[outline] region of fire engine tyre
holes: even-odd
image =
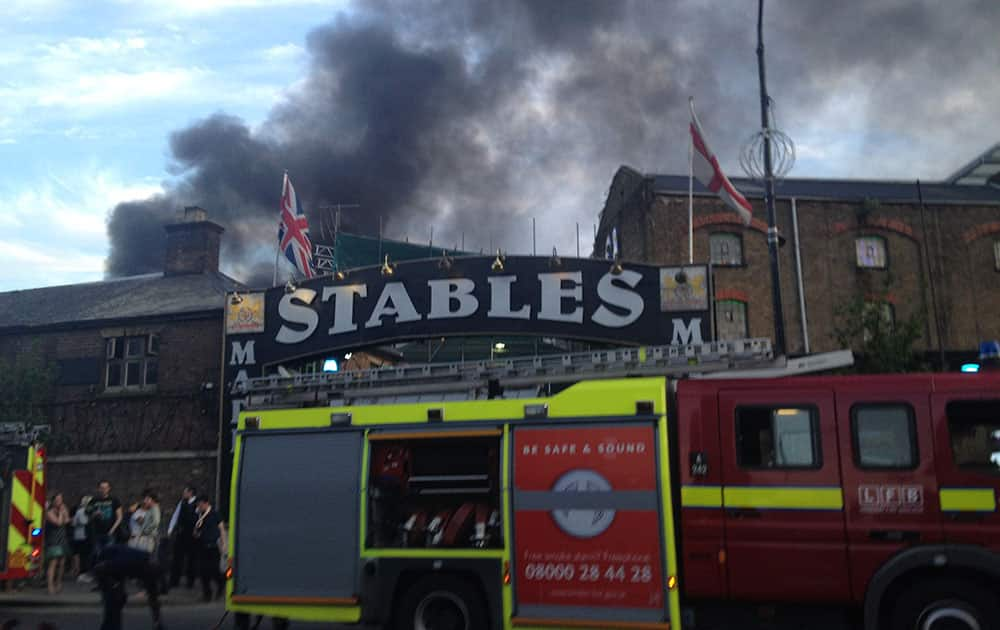
[[[432,575],[420,579],[403,594],[395,616],[395,630],[487,630],[490,626],[488,616],[483,598],[474,586],[458,577],[443,575]]]
[[[966,580],[941,578],[917,582],[900,595],[893,606],[890,630],[989,630],[1000,628],[1000,606],[995,595],[986,589]]]

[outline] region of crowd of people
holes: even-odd
[[[142,558],[157,576],[155,592],[151,592],[148,575],[140,582],[149,596],[155,597],[184,582],[188,589],[194,588],[197,576],[201,578],[202,598],[207,601],[224,596],[225,586],[223,563],[227,538],[224,522],[208,497],[199,495],[192,485],[185,487],[168,523],[164,522],[158,495],[153,489],[146,489],[138,500],[126,506],[114,496],[110,482],[100,481],[95,495],[83,496],[73,508],[68,507],[61,492],[54,492],[48,497],[44,535],[44,553],[48,592],[54,595],[62,590],[64,577],[68,575],[82,582],[98,582],[95,590],[100,588],[101,570],[111,566],[108,559],[121,557]],[[139,553],[120,552],[123,547]]]

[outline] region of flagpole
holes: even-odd
[[[778,248],[779,244],[774,195],[774,177],[771,150],[770,127],[770,100],[767,93],[763,35],[763,8],[764,0],[758,0],[758,21],[757,25],[758,45],[756,50],[758,59],[760,101],[763,142],[765,197],[768,221],[767,243],[768,247],[772,289],[772,306],[774,319],[775,339],[773,350],[775,356],[783,356],[786,352],[784,317],[782,305]]]
[[[688,209],[689,245],[689,264],[693,264],[693,154],[694,150],[693,145],[693,138],[689,129],[689,174]],[[689,97],[689,101],[693,115],[693,97]]]
[[[272,286],[277,286],[278,265],[279,263],[281,246],[281,241],[280,237],[277,239]],[[279,232],[280,234],[281,217],[281,213],[280,209],[283,202],[288,178],[286,169],[284,172],[281,195],[279,202]]]

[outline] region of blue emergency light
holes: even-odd
[[[339,364],[337,360],[333,358],[329,358],[324,361],[323,366],[323,372],[335,372],[339,371]]]
[[[980,364],[976,363],[966,363],[961,366],[961,372],[966,373],[978,373],[980,370]]]
[[[36,527],[31,530],[31,535],[34,537],[40,536],[42,532],[42,529]]]
[[[995,359],[1000,358],[1000,341],[994,340],[986,341],[980,343],[979,360],[987,359]]]

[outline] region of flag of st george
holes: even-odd
[[[692,164],[692,175],[708,189],[719,196],[728,206],[738,213],[744,224],[749,225],[751,221],[752,206],[748,201],[732,184],[722,171],[716,157],[709,149],[694,109],[693,99],[690,99],[691,119],[690,130],[693,145]]]
[[[311,278],[315,275],[312,264],[312,250],[307,219],[303,211],[288,175],[285,172],[283,184],[280,208],[279,243],[279,250],[283,252],[286,258],[307,278]]]

